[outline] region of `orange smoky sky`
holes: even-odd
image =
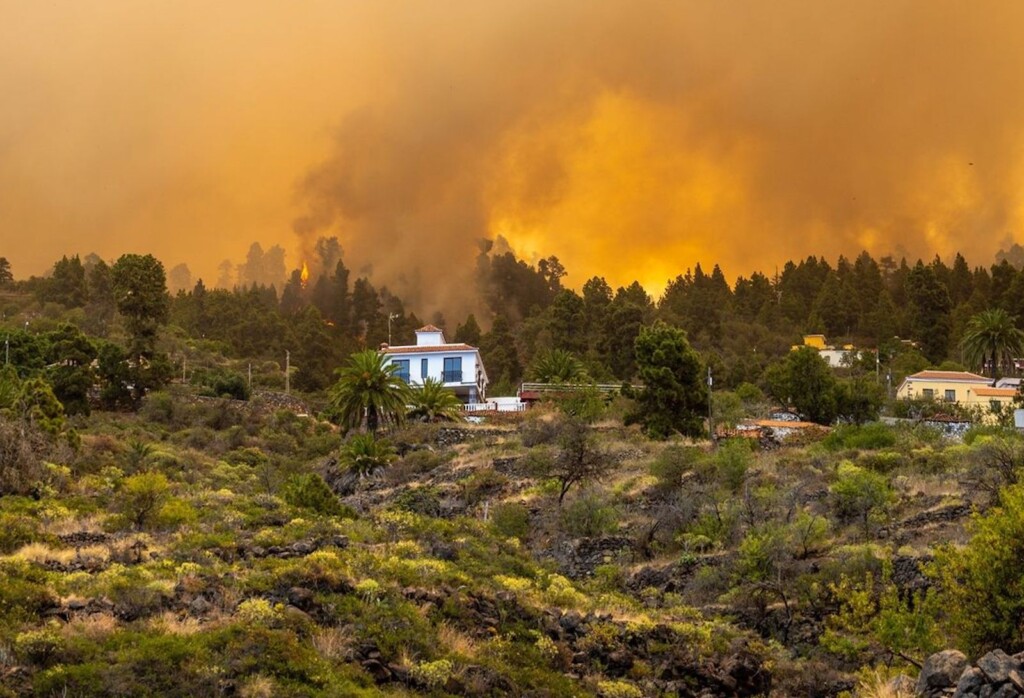
[[[988,263],[999,246],[1024,238],[1024,6],[1011,2],[781,0],[774,2],[516,0],[380,3],[329,0],[212,2],[195,0],[0,0],[0,250],[20,277],[43,272],[62,254],[153,252],[169,266],[185,261],[196,275],[213,281],[220,260],[241,261],[251,241],[285,246],[290,267],[299,267],[318,236],[338,236],[349,267],[408,297],[421,310],[459,305],[481,238],[501,236],[525,259],[557,254],[575,287],[596,273],[615,285],[638,279],[653,292],[695,263],[720,263],[731,278],[810,254],[967,254],[972,264]]]

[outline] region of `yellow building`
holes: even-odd
[[[992,379],[968,372],[926,370],[906,377],[897,390],[896,397],[900,399],[931,399],[965,405],[987,404],[990,399],[1003,399],[1006,389],[992,388]],[[999,391],[999,396],[991,395],[992,391]]]
[[[825,335],[819,334],[803,335],[803,346],[811,347],[820,350],[832,348],[827,345],[827,344]]]
[[[1012,407],[1017,394],[1017,390],[1013,388],[976,388],[969,397],[971,401],[966,404],[973,405],[977,405],[995,411],[1008,407]]]

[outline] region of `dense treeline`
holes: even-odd
[[[682,329],[715,372],[719,386],[733,388],[747,382],[766,386],[765,370],[806,333],[825,333],[832,343],[879,349],[879,364],[899,374],[948,361],[963,363],[961,341],[969,318],[986,309],[1001,308],[1014,317],[1024,304],[1024,275],[1004,252],[996,265],[971,267],[959,253],[949,265],[937,257],[929,263],[861,254],[852,261],[842,256],[834,264],[815,256],[787,263],[770,277],[758,271],[729,283],[718,264],[708,273],[700,264],[669,281],[660,299],[652,298],[638,282],[614,289],[599,275],[586,280],[578,291],[563,286],[566,271],[555,256],[533,265],[485,245],[477,260],[476,312],[449,326],[442,314],[420,319],[392,292],[350,272],[335,238],[318,241],[318,271],[306,282],[295,269],[280,288],[263,282],[280,274],[280,248],[265,252],[255,244],[234,277],[244,283],[230,288],[209,288],[200,280],[170,298],[167,321],[190,337],[219,342],[228,356],[281,362],[287,351],[295,371],[293,386],[308,391],[322,390],[333,381],[333,372],[352,351],[385,343],[413,343],[413,329],[429,321],[444,328],[449,339],[480,345],[492,380],[492,395],[508,392],[529,375],[531,362],[550,349],[568,352],[580,358],[589,377],[603,382],[636,379],[635,340],[641,328],[659,320]],[[83,261],[76,256],[59,259],[50,276],[14,283],[9,264],[2,265],[4,284],[32,292],[39,301],[82,311],[77,325],[90,336],[106,339],[118,317],[110,266],[92,254]],[[189,278],[188,271],[176,268],[179,279]],[[914,340],[916,351],[897,338]]]

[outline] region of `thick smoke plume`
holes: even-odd
[[[963,251],[973,263],[986,263],[1006,241],[1024,239],[1024,9],[1020,3],[782,1],[773,3],[518,1],[386,4],[247,3],[243,13],[185,1],[148,13],[127,0],[110,1],[101,13],[12,2],[0,35],[0,85],[13,109],[0,110],[0,223],[11,260],[41,264],[68,251],[150,249],[212,278],[217,261],[257,240],[299,247],[288,266],[314,258],[317,238],[337,235],[354,274],[366,270],[424,311],[452,307],[465,297],[480,239],[502,236],[524,257],[559,255],[574,286],[596,273],[617,285],[638,279],[652,290],[698,261],[721,263],[729,276],[812,254],[900,253],[927,256]],[[203,241],[215,250],[197,260]]]

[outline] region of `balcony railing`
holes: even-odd
[[[463,372],[460,370],[452,370],[450,371],[442,371],[442,381],[445,383],[461,383]]]

